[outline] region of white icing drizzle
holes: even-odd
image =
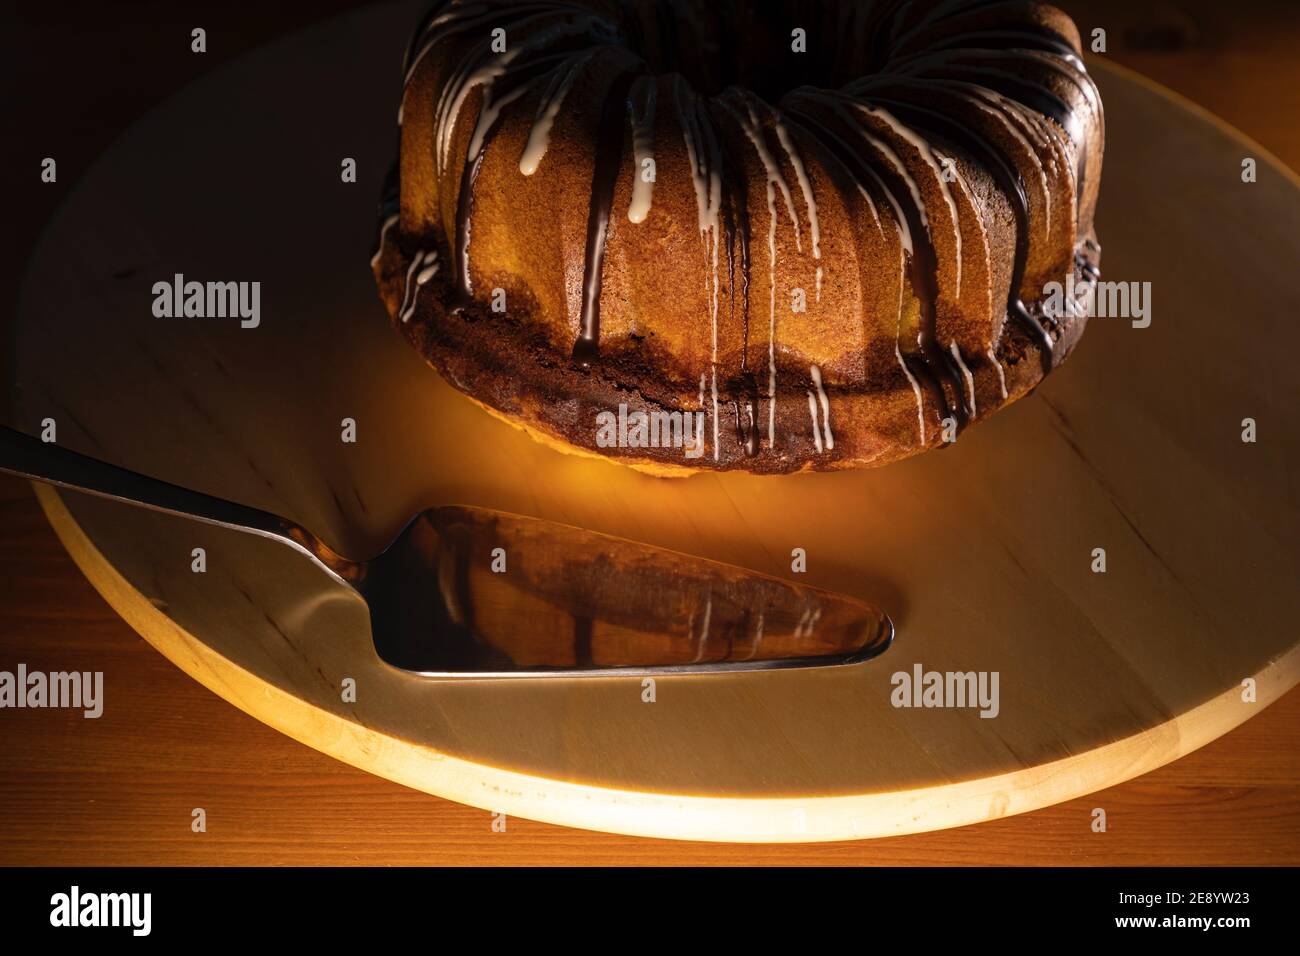
[[[911,372],[903,358],[896,340],[895,352],[900,366],[911,385],[916,398],[918,421],[919,444],[924,446],[926,439],[926,433],[924,417],[924,405],[922,392],[918,382]]]
[[[388,233],[391,229],[399,220],[399,214],[395,213],[386,218],[381,227],[378,240],[378,246],[377,250],[370,260],[372,270],[377,266],[383,254]]]
[[[473,86],[482,84],[485,88],[477,122],[467,149],[466,162],[473,162],[481,155],[488,135],[502,109],[527,93],[532,83],[522,83],[495,102],[491,97],[492,86],[496,77],[505,73],[508,66],[520,53],[549,44],[553,41],[567,35],[581,34],[592,26],[604,23],[598,18],[584,14],[532,34],[526,42],[498,56],[493,63],[479,68],[465,76],[468,66],[442,91],[435,128],[435,159],[440,155],[445,159],[463,101]],[[467,244],[462,252],[466,258],[463,280],[467,291],[471,291]],[[456,91],[449,108],[445,102],[449,89]],[[538,17],[530,17],[520,21],[521,26]],[[586,59],[593,57],[595,52],[586,55]],[[580,71],[582,62],[574,68]]]
[[[899,232],[899,236],[902,248],[908,257],[914,255],[914,245],[908,221],[892,190],[886,187],[878,174],[873,170],[868,169],[868,173],[881,188],[894,213],[894,220]],[[883,146],[879,141],[863,128],[860,134],[874,145]],[[926,225],[924,206],[919,207],[922,226]],[[905,268],[906,262],[900,262],[900,268]],[[901,293],[900,295],[900,317],[901,315]],[[863,194],[868,195],[864,188]],[[903,175],[907,176],[904,169]],[[887,151],[889,147],[883,147]]]
[[[435,127],[435,156],[439,172],[446,168],[451,144],[459,114],[464,101],[474,87],[484,84],[490,85],[499,76],[505,73],[507,65],[521,50],[515,49],[499,55],[494,61],[470,74],[462,84],[451,84],[443,90],[443,100],[448,92],[454,90],[456,94],[447,102],[441,103]]]
[[[697,204],[697,215],[700,234],[710,246],[711,280],[708,284],[711,290],[711,349],[714,461],[720,457],[717,376],[718,348],[719,268],[721,181],[719,171],[711,166],[703,150],[705,143],[695,143],[692,124],[687,121],[686,111],[698,109],[693,100],[683,102],[683,95],[693,97],[678,74],[677,83],[679,113]]]
[[[710,591],[706,603],[700,634],[697,640],[697,654],[691,663],[697,663],[701,660],[703,656],[711,622],[712,600],[712,592]],[[690,626],[693,630],[693,618]]]
[[[950,342],[950,353],[954,358],[961,371],[968,394],[971,418],[975,417],[977,413],[974,377],[962,357],[957,342]]]
[[[527,92],[527,87],[521,85],[496,101],[486,97],[468,147],[467,156],[476,157],[482,147],[488,133],[494,124],[502,109],[522,96]]]
[[[812,391],[807,389],[808,405],[809,409],[816,452],[820,454],[824,449],[823,441],[817,413],[817,402]]]
[[[429,34],[437,32],[438,28],[462,18],[467,18],[485,11],[489,8],[482,4],[467,4],[462,6],[453,8],[432,20],[425,28],[424,33],[427,38]],[[443,35],[441,34],[426,40],[413,61],[404,64],[404,86],[409,84],[416,69],[425,56]]]
[[[715,315],[713,335],[713,357],[711,365],[711,389],[713,412],[713,439],[714,443],[713,456],[716,462],[720,455],[719,437],[719,403],[717,381],[717,344],[716,311],[715,307]]]
[[[990,347],[985,354],[997,372],[999,381],[1001,398],[1004,400],[1008,397],[1004,371],[1000,363],[997,359],[992,347]]]
[[[808,210],[813,256],[817,262],[816,271],[816,300],[820,301],[823,272],[821,263],[820,238],[820,230],[816,202],[807,171],[794,146],[785,127],[777,116],[774,124],[780,143],[787,154],[793,167]]]
[[[823,380],[820,368],[815,364],[810,366],[810,374],[816,390],[822,414],[825,444],[827,450],[834,450],[834,439],[830,424],[830,415],[828,397],[823,384]],[[814,415],[814,425],[816,428],[816,420]]]
[[[646,218],[652,206],[654,180],[644,180],[645,161],[653,161],[654,135],[654,119],[657,96],[656,82],[650,77],[638,77],[628,95],[628,107],[632,130],[633,164],[632,194],[628,212],[629,221],[641,224]]]
[[[865,187],[861,182],[855,181],[856,186],[871,215],[873,224],[878,235],[883,239],[884,238],[883,227],[873,199]]]
[[[885,159],[891,166],[899,177],[903,179],[913,199],[914,205],[917,209],[922,226],[929,232],[929,222],[926,207],[917,184],[896,152],[887,144],[862,127],[861,134]],[[905,247],[909,254],[913,253],[912,239],[907,221],[890,190],[886,190],[886,194],[894,208],[899,222],[902,226],[905,240]]]
[[[494,100],[491,96],[491,85],[490,80],[485,87],[483,102],[467,149],[467,158],[476,157],[483,148],[487,136],[502,110],[508,105],[523,96],[528,90],[527,85],[520,85],[499,99]],[[465,279],[467,289],[470,288],[471,282],[467,271]],[[465,250],[466,257],[469,252],[469,243],[467,238]],[[493,76],[505,71],[503,67]]]
[[[797,638],[811,637],[822,614],[822,609],[819,605],[805,607],[793,636]]]
[[[1025,54],[1042,62],[1061,75],[1067,78],[1083,96],[1093,117],[1100,116],[1102,112],[1099,92],[1080,60],[1076,57],[1036,50],[1025,50]],[[1087,116],[1080,118],[1080,111],[1071,107],[1069,111],[1069,125],[1066,130],[1072,142],[1077,143],[1081,141],[1082,132],[1078,127],[1081,122],[1087,123]],[[1062,62],[1073,69],[1068,70],[1063,67]]]
[[[903,286],[900,282],[899,289],[899,298],[896,323],[895,354],[900,366],[912,387],[916,400],[917,406],[919,446],[924,446],[926,439],[926,432],[923,395],[919,384],[907,365],[901,353],[898,342],[901,332],[901,328],[903,304]],[[900,271],[904,264],[903,259],[903,253],[900,252]]]
[[[950,188],[954,184],[963,196],[968,208],[976,210],[974,225],[978,235],[977,248],[987,248],[988,235],[984,220],[983,203],[977,200],[970,190],[964,178],[957,175],[951,184],[947,184]],[[959,297],[961,291],[962,264],[960,255],[961,241],[960,225],[958,222],[957,231],[958,247],[957,276],[957,288],[956,293]],[[955,170],[955,160],[950,160],[954,165]]]
[[[413,314],[418,300],[418,290],[431,279],[438,269],[437,254],[435,249],[417,253],[407,270],[404,282],[403,296],[398,316],[402,322],[407,322]]]
[[[537,31],[522,42],[494,57],[487,63],[471,70],[469,64],[442,89],[435,112],[435,158],[439,175],[446,169],[451,145],[460,112],[465,100],[474,88],[481,85],[490,89],[496,78],[504,74],[511,63],[521,54],[538,47],[544,47],[563,36],[583,33],[602,21],[593,16],[581,16]],[[491,116],[492,121],[500,109],[527,89],[526,83],[497,104]],[[515,29],[533,20],[554,15],[553,11],[522,19]],[[476,132],[485,133],[492,123],[483,124],[481,115]],[[472,157],[478,152],[472,145],[467,156]],[[480,114],[492,108],[485,102]],[[420,55],[436,44],[437,37]],[[415,68],[413,63],[408,79]]]
[[[746,136],[754,147],[763,166],[768,182],[780,189],[795,233],[796,250],[802,254],[802,245],[800,223],[794,206],[792,193],[779,165],[768,149],[759,120],[750,103],[746,100],[745,107],[747,116],[742,116],[725,102],[721,104],[736,118]],[[773,222],[775,222],[775,211],[773,207]]]
[[[589,51],[586,55],[570,58],[564,65],[568,68],[557,68],[550,84],[540,103],[525,146],[519,161],[520,172],[527,177],[535,173],[548,148],[551,130],[566,97],[576,78],[595,54]]]
[[[1044,205],[1044,220],[1045,230],[1050,236],[1052,228],[1052,195],[1048,180],[1047,170],[1041,161],[1032,164],[1040,182]],[[1033,149],[1026,135],[1033,127],[1027,116],[1023,115],[1023,108],[1016,104],[1019,109],[1011,111],[1011,118],[1018,122],[1008,122],[1007,125],[1013,135],[1029,149],[1031,156],[1039,156],[1038,151]],[[1057,153],[1051,141],[1044,135],[1041,142],[1049,154],[1054,172],[1059,172],[1060,166],[1057,160]]]
[[[1068,134],[1052,120],[1006,96],[975,84],[955,84],[967,88],[973,99],[982,100],[993,108],[983,107],[1003,124],[1040,162],[1033,163],[1045,202],[1045,220],[1049,231],[1051,220],[1051,192],[1048,185],[1048,172],[1041,160],[1040,151],[1045,149],[1050,155],[1053,172],[1058,175],[1064,170],[1069,183],[1067,193],[1072,201],[1075,195],[1078,172],[1075,162],[1071,157],[1071,148]],[[1036,133],[1037,149],[1026,138]]]
[[[775,199],[777,190],[781,191],[794,231],[797,251],[802,252],[801,232],[791,190],[779,166],[768,149],[758,118],[749,102],[744,102],[745,112],[744,116],[725,101],[719,103],[735,118],[747,138],[753,146],[765,172],[769,219],[768,241],[769,259],[769,355],[768,397],[769,401],[768,434],[769,447],[775,448],[775,425],[777,378],[775,355],[775,277],[777,208]]]
[[[416,276],[417,287],[422,286],[432,279],[439,269],[440,264],[437,260],[437,253],[432,251],[426,259],[429,264],[424,267]]]
[[[974,106],[1000,123],[1005,130],[1024,147],[1030,156],[1037,158],[1040,150],[1026,136],[1034,130],[1019,104],[1001,95],[977,86],[971,86],[971,100]],[[1037,176],[1044,201],[1044,215],[1045,231],[1050,234],[1052,213],[1051,204],[1051,193],[1048,183],[1046,170],[1040,161],[1031,164]],[[1037,146],[1051,148],[1044,135]],[[1055,152],[1051,161],[1056,165]]]
[[[409,266],[404,280],[403,295],[399,308],[399,315],[404,322],[409,316],[407,309],[407,303],[415,287],[412,282],[413,275],[421,264],[425,253],[420,251],[412,260]]]
[[[745,659],[752,659],[756,656],[761,644],[763,638],[765,623],[765,612],[760,608],[757,620],[756,628],[752,646],[750,652]]]
[[[960,298],[962,259],[962,239],[957,205],[950,189],[950,184],[945,178],[942,164],[927,141],[901,122],[884,108],[859,105],[861,111],[882,121],[898,136],[914,148],[936,174],[952,220],[956,257],[956,296]],[[921,202],[919,188],[911,176],[907,174],[908,185],[925,220],[924,206]]]
[[[467,17],[487,9],[477,5],[467,5],[452,10],[437,17],[427,25],[424,32],[426,38],[413,61],[403,63],[404,70],[403,91],[398,110],[398,126],[402,126],[406,93],[409,88],[410,82],[417,68],[442,35],[428,36],[442,26],[462,17]]]

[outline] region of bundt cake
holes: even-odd
[[[775,473],[880,465],[953,440],[965,426],[1029,392],[1073,348],[1087,320],[1082,306],[1044,312],[1048,283],[1085,294],[1097,276],[1099,248],[1092,228],[1104,148],[1102,102],[1082,63],[1079,34],[1068,16],[1045,4],[1015,0],[836,0],[758,4],[742,0],[476,0],[438,4],[421,22],[405,56],[398,162],[387,180],[373,269],[392,321],[450,384],[502,418],[565,450],[599,454],[663,475],[706,469]]]

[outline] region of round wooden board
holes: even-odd
[[[261,50],[185,89],[129,130],[76,188],[36,249],[15,330],[14,421],[31,432],[53,417],[61,445],[294,518],[354,556],[375,551],[419,508],[462,502],[544,517],[788,576],[791,548],[807,549],[807,582],[862,596],[887,608],[899,632],[885,656],[853,669],[660,678],[653,703],[643,702],[640,679],[436,683],[387,668],[373,655],[364,606],[272,542],[98,500],[37,489],[57,533],[98,590],[149,642],[213,692],[294,738],[374,773],[469,805],[566,825],[653,836],[734,841],[813,841],[917,832],[1019,813],[1117,783],[1181,756],[1241,723],[1300,680],[1297,379],[1300,182],[1254,143],[1141,79],[1092,61],[1107,107],[1107,151],[1100,219],[1104,280],[1152,283],[1152,325],[1096,317],[1072,359],[1035,394],[964,435],[954,448],[876,471],[763,479],[737,475],[665,480],[543,448],[452,392],[389,328],[367,268],[379,181],[392,155],[400,53],[419,6],[405,4],[356,12]],[[178,272],[199,280],[261,280],[263,322],[153,318],[151,285]],[[1000,714],[987,720],[972,709],[894,709],[891,674],[925,670],[999,672]],[[360,183],[339,182],[342,158],[357,159]],[[1243,157],[1259,160],[1258,183],[1240,181]],[[357,420],[359,442],[340,442],[342,418]],[[207,573],[191,573],[192,548],[207,549]],[[1259,441],[1241,441],[1243,418],[1258,421]],[[1097,547],[1107,549],[1107,573],[1090,570]],[[1244,679],[1257,680],[1257,701],[1242,701]],[[344,679],[356,680],[356,703],[341,699]]]

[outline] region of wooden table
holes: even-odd
[[[97,722],[61,711],[7,711],[0,760],[0,861],[20,863],[656,863],[709,862],[970,863],[1296,863],[1300,856],[1300,694],[1295,692],[1231,734],[1179,762],[1117,788],[1031,814],[957,830],[856,844],[751,848],[669,843],[574,831],[513,819],[498,833],[488,813],[431,798],[366,775],[288,740],[204,691],[155,653],[107,608],[66,557],[22,483],[0,481],[0,667],[23,661],[32,669],[61,669],[72,658],[80,669],[113,671],[133,690]],[[1211,11],[1134,23],[1117,3],[1088,16],[1107,26],[1113,56],[1187,93],[1255,136],[1293,165],[1300,165],[1296,129],[1285,126],[1295,114],[1295,84],[1271,80],[1278,99],[1258,94],[1269,64],[1281,70],[1300,18],[1262,5],[1254,14],[1234,13],[1226,39]],[[1123,52],[1124,42],[1176,41],[1181,33],[1195,42],[1177,53]],[[1107,809],[1110,832],[1094,835],[1088,828],[1094,806]],[[207,810],[208,833],[190,832],[192,808]]]

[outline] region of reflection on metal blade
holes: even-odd
[[[375,650],[389,665],[425,674],[455,676],[552,676],[736,670],[857,663],[883,651],[892,639],[893,627],[886,614],[860,600],[723,564],[543,520],[466,507],[444,507],[422,513],[402,537],[403,553],[386,555],[359,586],[371,605]]]

